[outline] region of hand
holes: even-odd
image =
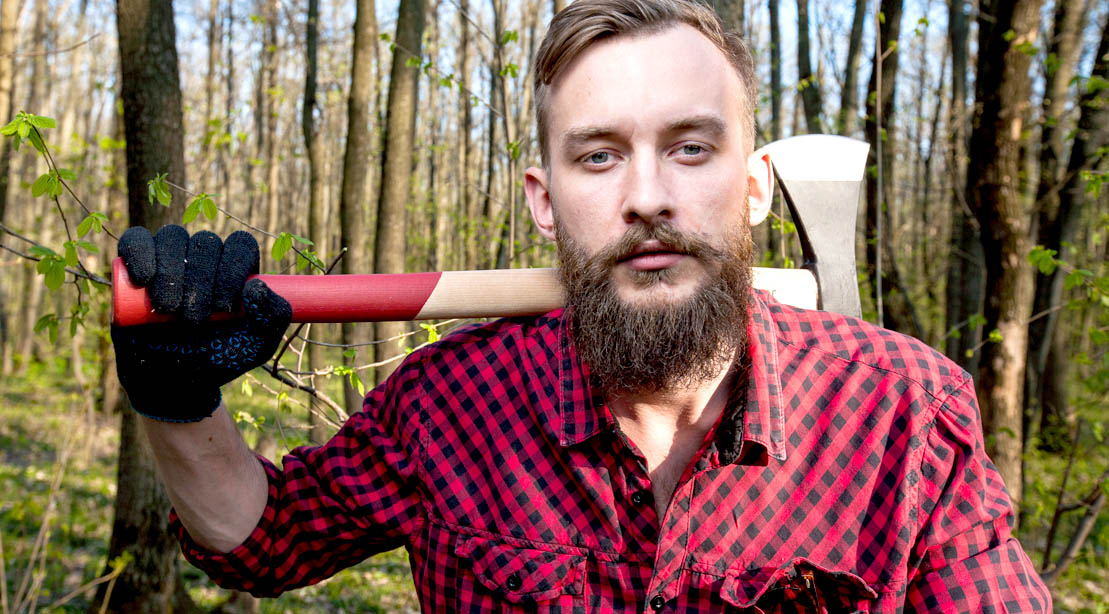
[[[224,241],[207,230],[190,236],[182,226],[166,225],[153,236],[144,227],[131,227],[120,238],[117,249],[134,284],[147,287],[155,311],[178,314],[179,322],[111,328],[119,376],[135,411],[152,418],[172,422],[195,422],[211,415],[220,406],[222,385],[266,362],[274,353],[293,314],[288,303],[259,280],[246,281],[247,277],[258,272],[259,252],[257,241],[248,233],[237,230]],[[211,311],[236,312],[241,304],[244,316],[216,322],[207,321]]]

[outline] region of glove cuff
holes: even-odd
[[[222,394],[219,387],[211,391],[199,392],[187,395],[154,395],[150,397],[143,396],[139,398],[127,393],[132,410],[145,417],[164,422],[179,423],[187,423],[198,422],[211,416],[220,406],[222,399]]]

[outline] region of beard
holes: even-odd
[[[560,274],[565,291],[569,330],[577,351],[596,382],[605,393],[648,393],[685,388],[712,379],[746,347],[747,328],[754,249],[750,233],[745,227],[727,235],[724,246],[720,249],[697,237],[682,233],[666,223],[639,223],[630,228],[622,238],[591,257],[568,235],[556,218],[557,247],[561,263]],[[661,242],[667,249],[696,259],[703,266],[705,279],[690,297],[678,300],[658,299],[629,304],[621,298],[613,278],[617,264],[630,256],[637,245],[651,239]],[[628,271],[633,284],[640,289],[668,282],[678,274],[677,267],[651,271]]]

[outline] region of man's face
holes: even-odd
[[[624,312],[614,312],[605,326],[640,313],[671,314],[662,318],[689,327],[710,311],[718,318],[730,312],[704,308],[704,298],[735,281],[734,271],[725,270],[730,262],[749,268],[749,220],[760,221],[769,200],[769,168],[767,158],[748,154],[742,139],[742,90],[738,76],[719,49],[695,30],[682,24],[651,35],[608,39],[592,45],[552,84],[549,99],[549,169],[529,168],[525,187],[539,232],[558,242],[571,306],[576,302],[573,279],[582,279],[588,268],[590,293],[606,292]],[[637,346],[632,342],[611,359],[625,361]],[[628,331],[630,335],[658,337],[653,330]],[[743,327],[735,318],[746,315],[745,308],[725,325]],[[674,332],[676,338],[693,336],[688,329]],[[687,315],[675,318],[673,310],[685,310]],[[746,295],[747,286],[729,289]],[[591,309],[603,303],[590,302]]]

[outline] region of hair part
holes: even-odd
[[[744,146],[750,151],[754,144],[754,113],[756,102],[756,80],[754,62],[749,49],[738,33],[724,28],[714,10],[698,0],[577,0],[555,15],[538,50],[534,66],[534,89],[540,154],[544,167],[549,164],[548,110],[550,86],[572,62],[594,43],[611,37],[651,35],[682,24],[692,27],[708,39],[723,53],[738,75],[743,89],[742,122]]]

